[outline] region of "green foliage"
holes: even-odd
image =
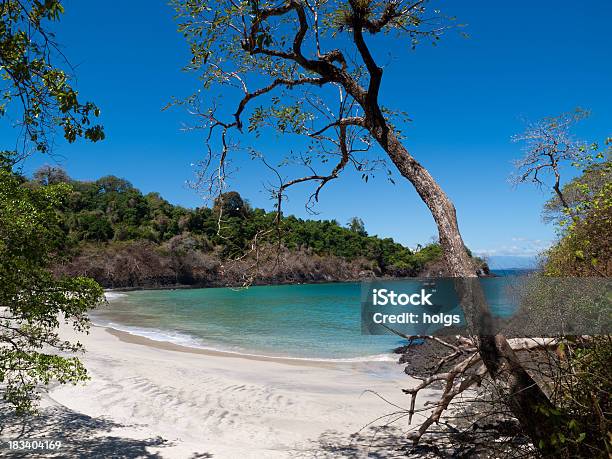
[[[573,164],[582,170],[582,174],[570,182],[562,189],[570,204],[569,208],[557,210],[558,218],[556,218],[561,238],[558,243],[546,253],[545,274],[552,276],[584,276],[607,277],[612,276],[612,179],[612,139],[606,139],[606,150],[600,151],[595,144],[579,161]],[[558,207],[556,199],[551,199],[545,207],[551,210]]]
[[[348,228],[352,231],[363,236],[367,236],[367,232],[365,228],[364,222],[358,217],[354,217],[349,220],[348,224]]]
[[[219,217],[223,218],[228,217],[246,218],[250,211],[248,204],[243,200],[239,193],[232,191],[223,193],[215,199],[213,206],[213,210],[218,219]]]
[[[114,234],[113,228],[110,223],[105,217],[104,215],[99,212],[90,212],[92,213],[82,212],[77,219],[77,227],[80,234],[79,235],[82,240],[95,241],[103,242],[112,238]]]
[[[61,383],[76,383],[86,379],[86,371],[78,359],[64,355],[81,350],[80,344],[62,340],[58,335],[58,328],[61,320],[78,331],[85,331],[88,326],[87,310],[95,306],[104,297],[101,287],[91,279],[79,277],[69,278],[55,278],[48,269],[53,257],[62,248],[65,235],[57,212],[71,191],[67,184],[43,186],[32,186],[5,167],[0,170],[0,385],[4,400],[15,406],[18,411],[29,411],[35,406],[39,385],[46,385],[53,381]]]
[[[368,234],[362,221],[356,217],[351,220],[347,229],[334,221],[305,220],[292,216],[283,217],[276,228],[276,212],[267,212],[262,209],[252,209],[238,192],[227,192],[218,197],[211,208],[202,207],[192,210],[172,205],[154,192],[145,196],[125,180],[110,176],[91,182],[70,181],[70,190],[62,210],[62,222],[69,242],[78,252],[78,245],[88,241],[107,242],[146,240],[159,244],[164,243],[177,236],[190,234],[206,241],[211,248],[216,248],[222,258],[229,259],[243,256],[251,247],[256,236],[260,244],[276,244],[280,235],[283,245],[290,250],[305,250],[320,256],[330,255],[349,260],[365,259],[371,261],[372,270],[377,274],[404,276],[416,275],[428,262],[441,259],[442,254],[439,245],[432,244],[414,252],[389,238],[382,239]],[[41,181],[32,181],[30,186],[40,187]],[[65,176],[56,170],[55,175]]]
[[[49,23],[58,21],[64,10],[60,0],[24,1],[7,0],[0,2],[0,81],[6,82],[7,87],[2,89],[0,104],[0,118],[13,109],[13,118],[21,118],[19,125],[25,134],[25,143],[31,143],[35,150],[48,153],[50,146],[49,131],[58,126],[68,142],[74,142],[77,138],[82,137],[95,142],[104,138],[103,127],[92,123],[92,119],[99,116],[100,110],[91,102],[82,103],[76,90],[72,87],[70,76],[62,69],[53,64],[52,59],[63,60],[63,56],[53,41],[53,35],[47,29]]]
[[[612,408],[610,389],[612,385],[612,370],[610,363],[612,356],[612,341],[609,336],[595,336],[585,340],[581,337],[568,337],[558,345],[556,352],[560,359],[553,381],[554,387],[552,394],[553,408],[540,406],[534,407],[547,417],[551,427],[549,437],[540,439],[538,448],[549,451],[552,457],[565,458],[609,458],[612,453],[612,423],[610,419]]]
[[[561,191],[570,209],[565,209],[557,195],[548,200],[544,207],[543,214],[544,220],[558,224],[562,229],[572,222],[572,214],[584,217],[585,211],[588,211],[591,202],[595,201],[596,195],[601,193],[612,180],[612,169],[608,153],[599,150],[598,144],[592,144],[584,156],[583,160],[574,162],[574,166],[583,172],[566,184]],[[609,139],[605,144],[609,144]],[[608,159],[605,159],[607,153]]]
[[[551,438],[542,438],[538,447],[551,449],[555,457],[573,458],[610,457],[612,453],[612,410],[610,389],[612,385],[612,341],[609,335],[584,337],[564,336],[557,350],[558,360],[554,368],[552,396],[555,408],[546,414],[554,428]],[[600,150],[596,144],[582,151],[582,155],[573,164],[581,170],[582,174],[564,186],[562,192],[569,207],[561,206],[558,197],[552,198],[546,205],[545,209],[556,223],[559,231],[560,239],[545,255],[542,275],[552,277],[600,277],[609,278],[612,274],[612,200],[611,161],[612,141],[608,138],[605,150]],[[596,319],[590,319],[590,314],[609,319],[610,309],[609,291],[603,297],[574,289],[579,301],[577,309],[571,312],[595,323]]]
[[[444,16],[426,0],[409,4],[393,1],[343,1],[325,0],[312,3],[298,1],[278,2],[251,0],[236,2],[232,0],[171,0],[170,5],[174,8],[179,31],[184,37],[191,51],[191,59],[185,69],[198,75],[202,84],[193,94],[181,100],[174,100],[169,105],[184,105],[202,121],[197,127],[205,130],[209,154],[224,163],[235,152],[239,143],[234,137],[247,131],[253,141],[249,146],[250,151],[258,152],[257,138],[265,135],[290,136],[293,149],[277,166],[295,163],[305,168],[305,180],[289,181],[293,184],[308,182],[322,186],[338,177],[346,168],[354,168],[367,183],[380,170],[392,183],[391,172],[384,158],[374,147],[378,143],[372,133],[374,115],[401,140],[402,134],[398,127],[410,120],[406,112],[380,105],[378,98],[382,70],[367,45],[379,34],[395,33],[400,54],[422,42],[436,43],[454,20]],[[215,191],[222,189],[223,174],[209,175],[206,170],[211,164],[210,159],[200,163],[199,175],[207,177]],[[234,114],[228,120],[223,119],[228,113]],[[213,132],[221,133],[219,140]]]

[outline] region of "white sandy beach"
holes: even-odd
[[[90,335],[78,337],[88,350],[84,360],[92,379],[84,386],[58,386],[50,390],[45,405],[50,405],[33,430],[46,430],[47,437],[64,433],[66,450],[84,457],[255,458],[312,457],[365,457],[382,444],[396,442],[409,427],[404,419],[375,434],[375,428],[362,428],[379,417],[398,410],[365,390],[374,390],[389,401],[405,407],[409,400],[400,390],[415,383],[402,372],[403,367],[392,362],[350,363],[329,363],[250,358],[181,347],[99,327],[92,327]]]

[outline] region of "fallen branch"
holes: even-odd
[[[440,418],[456,397],[472,387],[480,385],[487,374],[487,370],[481,359],[475,339],[455,336],[456,344],[451,343],[434,336],[408,336],[387,327],[390,331],[412,342],[417,339],[433,341],[453,351],[439,360],[431,376],[424,378],[416,387],[402,390],[411,397],[410,407],[407,413],[410,424],[415,412],[420,410],[415,410],[416,401],[418,393],[436,383],[444,383],[444,388],[438,400],[434,402],[428,401],[423,405],[428,406],[433,406],[431,413],[420,425],[417,430],[410,433],[409,437],[416,445],[432,424],[439,422]],[[516,338],[506,340],[514,352],[531,351],[537,349],[545,349],[558,346],[561,340],[556,338]],[[444,367],[461,358],[464,357],[449,369],[441,371]]]

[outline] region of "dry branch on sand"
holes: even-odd
[[[439,422],[442,415],[448,408],[455,398],[469,389],[479,386],[487,376],[487,370],[478,351],[477,339],[458,336],[454,336],[454,342],[434,336],[407,336],[395,331],[393,332],[409,340],[409,342],[419,339],[432,341],[450,350],[449,352],[438,360],[431,375],[424,377],[414,375],[412,376],[422,381],[413,388],[402,390],[411,397],[410,407],[408,411],[409,423],[412,423],[413,416],[418,411],[428,411],[427,416],[417,429],[411,432],[408,436],[416,445],[432,424]],[[516,353],[547,349],[555,347],[559,344],[559,340],[555,338],[516,338],[507,340],[512,350]],[[415,410],[417,396],[423,390],[437,384],[443,384],[443,389],[438,400],[425,402],[423,409]],[[508,371],[503,368],[499,371]]]

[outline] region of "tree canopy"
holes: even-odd
[[[92,122],[101,112],[93,102],[82,102],[77,91],[71,83],[70,66],[57,44],[53,33],[49,30],[51,23],[59,21],[64,9],[60,0],[33,1],[29,0],[7,0],[0,2],[0,79],[3,83],[0,107],[0,117],[11,118],[23,136],[19,154],[22,158],[33,150],[45,153],[51,151],[54,129],[59,128],[67,142],[74,142],[79,136],[95,142],[104,138],[103,126]]]
[[[0,383],[3,387],[3,398],[22,412],[32,409],[40,384],[48,384],[52,381],[77,383],[86,379],[86,371],[78,358],[60,354],[81,351],[81,345],[64,340],[58,335],[58,326],[63,322],[80,331],[86,330],[88,326],[86,311],[103,299],[102,288],[93,280],[81,277],[55,278],[49,269],[53,258],[65,243],[64,234],[57,211],[69,194],[70,188],[64,183],[42,187],[32,187],[21,177],[12,173],[8,167],[3,167],[0,172]]]
[[[604,147],[593,143],[574,158],[573,164],[579,171],[579,175],[565,184],[560,191],[566,201],[563,205],[556,191],[544,207],[546,215],[553,214],[559,237],[558,241],[543,254],[541,277],[584,277],[586,286],[596,278],[610,278],[612,274],[612,182],[610,178],[612,171],[612,139],[606,139]],[[561,357],[554,368],[554,395],[555,409],[549,413],[549,423],[555,427],[555,433],[545,441],[551,444],[555,457],[608,457],[612,448],[612,439],[609,434],[612,424],[610,417],[612,406],[610,392],[612,385],[612,371],[610,365],[612,354],[612,342],[609,335],[586,336],[567,336],[555,351]],[[611,309],[609,282],[607,288],[593,288],[580,293],[580,297],[573,309],[589,319],[594,324],[599,321],[609,324]],[[539,308],[550,302],[545,294],[533,308]],[[556,310],[561,306],[554,304],[551,309]],[[586,303],[580,310],[580,301]],[[571,293],[567,291],[566,296],[571,297]]]
[[[217,250],[222,260],[241,257],[249,252],[254,236],[263,234],[277,219],[277,212],[251,207],[238,192],[232,191],[224,193],[209,207],[189,209],[169,203],[156,192],[144,195],[127,180],[109,176],[90,182],[71,180],[63,170],[55,168],[52,175],[62,178],[61,183],[70,188],[62,205],[59,209],[67,243],[78,253],[78,244],[90,242],[113,242],[146,240],[160,245],[176,237],[190,235],[202,239],[200,246]],[[414,251],[388,238],[369,236],[361,219],[354,217],[345,228],[333,220],[307,220],[288,215],[280,219],[278,228],[281,233],[283,246],[290,250],[306,250],[318,255],[339,257],[349,260],[364,259],[371,260],[373,269],[380,275],[415,275],[429,262],[439,259],[441,255],[436,243]],[[35,188],[48,185],[49,168],[44,165],[35,175],[30,185]],[[261,244],[275,244],[276,234],[261,236]],[[218,223],[222,216],[221,231]]]
[[[561,205],[556,195],[545,204],[545,214],[554,213],[560,239],[545,255],[545,272],[549,275],[557,276],[608,277],[612,276],[612,179],[612,139],[607,139],[602,150],[595,143],[590,150],[584,152],[581,158],[577,158],[574,164],[581,171],[580,175],[567,183],[562,190],[567,207]]]
[[[228,164],[233,151],[243,148],[274,170],[278,181],[273,190],[280,211],[285,190],[295,185],[313,183],[315,187],[307,204],[310,209],[316,202],[324,186],[339,177],[346,168],[354,168],[366,181],[381,168],[391,181],[391,172],[374,147],[377,141],[386,152],[401,135],[393,120],[407,120],[407,115],[403,111],[381,106],[378,101],[383,69],[377,65],[366,43],[365,35],[395,34],[408,38],[408,49],[425,40],[436,41],[447,28],[446,19],[426,1],[411,2],[393,1],[289,1],[278,5],[274,2],[224,0],[219,2],[174,0],[180,30],[191,46],[192,58],[186,69],[199,73],[203,87],[185,100],[176,101],[198,115],[197,127],[207,130],[208,156],[201,164],[199,183],[214,195],[224,191]],[[280,134],[292,136],[293,150],[278,166],[251,146],[241,147],[239,137],[243,129],[257,136]],[[292,173],[302,168],[304,176],[288,177],[283,166],[293,166]],[[224,103],[214,96],[222,91]],[[362,59],[352,58],[355,53]]]
[[[83,102],[72,83],[71,68],[55,41],[51,24],[58,21],[64,9],[60,0],[6,0],[0,2],[0,78],[1,84],[0,119],[16,128],[15,142],[6,150],[0,151],[0,383],[3,399],[16,407],[17,411],[27,411],[34,408],[40,386],[55,381],[62,383],[83,381],[87,373],[77,357],[70,355],[82,349],[80,344],[63,340],[57,333],[61,321],[81,332],[89,326],[86,311],[103,300],[102,289],[94,280],[81,277],[56,277],[51,271],[52,259],[65,248],[64,231],[57,213],[70,192],[64,172],[50,167],[40,171],[36,179],[47,187],[34,187],[13,171],[13,167],[33,152],[52,153],[56,130],[60,130],[67,142],[72,143],[80,137],[95,142],[104,138],[103,127],[93,122],[100,112],[93,102]]]

